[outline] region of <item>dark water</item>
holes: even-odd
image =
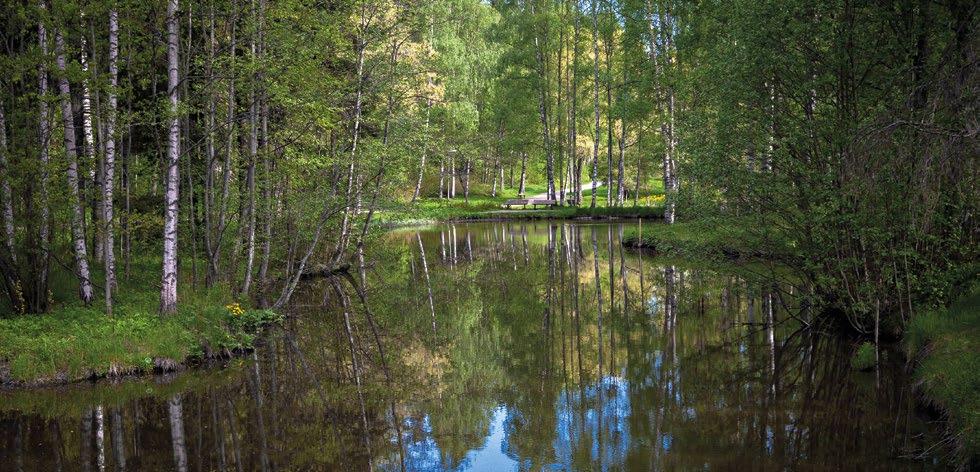
[[[797,299],[793,280],[761,266],[694,265],[623,251],[618,241],[627,224],[540,223],[455,224],[389,233],[367,251],[364,271],[355,271],[353,280],[367,287],[360,296],[348,280],[313,282],[301,288],[285,327],[270,332],[252,355],[228,362],[225,368],[195,369],[172,376],[42,390],[0,392],[0,470],[692,470],[919,470],[942,467],[935,457],[920,453],[938,441],[934,426],[918,413],[902,361],[886,352],[880,372],[858,373],[848,366],[853,344],[815,329],[803,330],[797,318],[810,316]]]

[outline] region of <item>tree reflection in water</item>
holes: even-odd
[[[441,225],[429,230],[398,230],[367,246],[352,278],[314,281],[298,288],[286,326],[271,331],[251,356],[229,361],[224,369],[194,369],[176,376],[37,391],[0,392],[0,469],[7,470],[367,470],[542,470],[855,468],[868,470],[923,469],[931,461],[907,459],[937,441],[929,423],[918,415],[900,359],[885,356],[879,378],[850,369],[851,344],[816,328],[802,329],[796,317],[805,317],[791,278],[771,277],[769,267],[690,263],[624,251],[618,241],[626,224],[500,222]]]

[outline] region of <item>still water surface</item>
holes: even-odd
[[[352,280],[318,280],[301,287],[285,326],[268,332],[255,352],[219,368],[194,369],[174,375],[28,391],[0,392],[0,470],[477,470],[924,470],[938,467],[936,459],[919,453],[938,441],[934,426],[917,411],[903,362],[886,352],[881,372],[856,372],[848,366],[854,343],[802,327],[797,319],[810,316],[797,299],[793,280],[761,266],[694,265],[621,249],[620,234],[636,223],[505,222],[448,225],[390,232],[366,251],[363,270],[354,270]]]

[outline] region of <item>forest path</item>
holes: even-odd
[[[547,199],[548,196],[547,192],[527,197],[529,199]],[[592,188],[592,182],[581,186],[580,190],[583,191],[588,190]],[[596,187],[597,189],[603,186],[603,181],[595,181]],[[566,194],[572,190],[568,189],[570,190],[566,190]]]

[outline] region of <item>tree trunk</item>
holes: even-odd
[[[568,154],[570,180],[569,184],[573,192],[575,205],[579,205],[581,201],[581,192],[580,173],[581,167],[577,152],[577,108],[578,76],[579,44],[580,18],[579,1],[571,0],[574,5],[574,10],[572,14],[574,18],[573,37],[573,52],[571,68],[572,78],[569,94],[571,102],[568,118],[569,122],[568,129],[568,143],[569,147]]]
[[[521,157],[521,168],[519,186],[518,196],[523,197],[525,196],[526,186],[526,175],[527,153],[522,150]]]
[[[103,246],[104,250],[105,282],[105,294],[107,314],[112,315],[112,291],[116,286],[114,248],[114,211],[113,202],[115,157],[116,149],[115,122],[117,105],[118,65],[118,12],[114,7],[109,14],[109,45],[108,58],[109,75],[108,108],[106,115],[105,172],[103,183],[103,194],[104,228],[103,233],[105,240]]]
[[[425,122],[423,132],[423,141],[422,152],[420,160],[419,174],[413,194],[412,203],[413,203],[418,199],[422,185],[427,151],[430,117],[430,113],[432,102],[432,98],[427,98],[426,105]],[[442,189],[440,180],[440,197]]]
[[[623,206],[626,192],[625,185],[625,160],[626,138],[627,128],[626,130],[625,115],[621,119],[621,133],[618,142],[619,152],[618,161],[617,184],[617,189],[616,206]]]
[[[2,212],[4,236],[3,242],[6,250],[12,262],[17,260],[14,243],[14,231],[13,210],[11,189],[9,180],[8,154],[5,116],[2,101],[0,104],[0,199],[2,199]]]
[[[50,126],[49,119],[49,108],[46,100],[48,91],[47,72],[48,51],[46,29],[42,21],[38,25],[38,41],[42,56],[41,60],[38,65],[38,119],[40,172],[39,181],[39,213],[38,218],[37,241],[30,245],[32,264],[32,284],[28,295],[27,310],[31,312],[42,313],[48,310],[48,278],[50,262],[50,254],[47,249],[50,236],[50,215],[47,186],[48,181]],[[45,1],[39,0],[39,10],[46,10]]]
[[[367,46],[365,36],[368,27],[363,5],[360,17],[360,29],[356,42],[357,57],[356,66],[356,75],[357,79],[354,109],[354,121],[352,129],[350,158],[344,215],[342,223],[340,238],[337,244],[332,260],[338,262],[346,250],[349,243],[350,230],[352,194],[356,183],[356,172],[357,150],[361,121],[365,52]]]
[[[82,114],[84,145],[85,156],[90,164],[90,181],[91,192],[80,191],[84,203],[90,196],[92,207],[93,248],[94,259],[98,262],[102,262],[104,256],[102,229],[99,223],[103,218],[104,214],[103,202],[100,198],[102,190],[101,180],[102,168],[96,146],[95,137],[93,129],[91,98],[88,75],[89,71],[87,56],[85,49],[86,41],[82,36],[82,50],[80,56],[80,63],[85,76],[82,83]],[[83,216],[83,231],[84,229],[84,214]]]
[[[534,31],[534,42],[539,76],[541,81],[539,89],[539,102],[538,107],[542,130],[543,145],[546,156],[547,197],[550,199],[555,199],[555,189],[552,148],[550,142],[550,136],[548,116],[548,102],[549,98],[548,89],[548,79],[543,49],[538,33]],[[534,15],[534,11],[533,2],[531,2],[531,14]]]
[[[213,240],[213,226],[212,215],[214,207],[214,177],[216,161],[216,148],[214,136],[216,124],[216,106],[215,93],[209,89],[208,98],[206,122],[205,151],[207,160],[206,164],[204,198],[203,202],[204,210],[203,214],[204,220],[204,244],[208,262],[205,274],[205,287],[211,287],[215,283],[217,274],[212,265],[212,261],[216,250]],[[216,42],[215,33],[215,14],[213,1],[211,2],[208,17],[208,54],[205,67],[207,83],[214,83],[214,69]]]
[[[255,252],[256,217],[255,212],[256,203],[255,196],[255,172],[258,149],[258,113],[256,91],[258,84],[257,78],[254,74],[249,99],[249,161],[246,176],[246,182],[248,193],[248,220],[246,250],[246,266],[242,292],[243,296],[248,296],[251,283]],[[257,55],[257,40],[253,31],[250,47],[252,65],[255,66]],[[255,5],[252,1],[252,16],[255,17]]]
[[[74,249],[76,275],[79,280],[79,296],[83,303],[88,304],[94,299],[94,294],[89,270],[84,228],[84,210],[80,194],[78,182],[78,170],[76,141],[70,87],[67,76],[63,36],[59,30],[56,34],[56,62],[61,75],[58,81],[61,99],[62,115],[64,127],[64,140],[66,155],[68,162],[67,177],[73,206],[71,224]]]
[[[600,128],[599,91],[600,87],[599,82],[599,61],[598,38],[598,0],[592,0],[593,33],[594,77],[593,92],[594,90],[594,130],[593,149],[591,179],[592,194],[590,207],[595,209],[596,203],[596,195],[597,185],[596,181],[598,173],[598,154],[599,140],[601,135]]]
[[[163,259],[160,302],[160,312],[165,315],[177,313],[177,229],[179,186],[178,159],[180,152],[180,126],[178,112],[178,87],[180,83],[178,74],[179,50],[178,0],[167,0],[167,52],[168,74],[169,120],[165,204],[163,239]]]
[[[613,180],[613,131],[612,74],[611,70],[612,56],[612,38],[607,36],[604,40],[604,48],[606,63],[606,79],[605,87],[607,107],[606,118],[607,130],[607,179],[606,183],[607,189],[607,207],[612,207],[614,198],[612,190]]]

